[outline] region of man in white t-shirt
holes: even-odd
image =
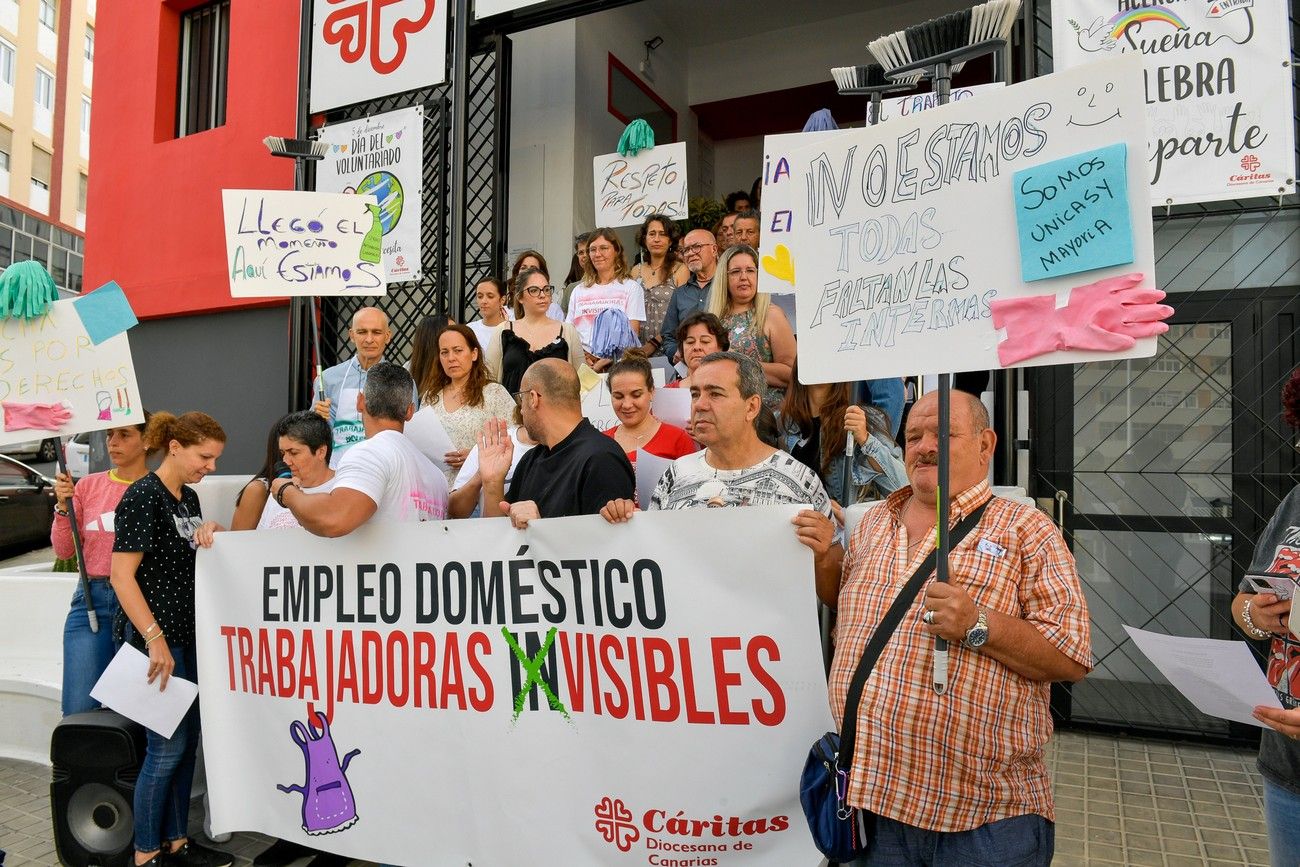
[[[844,547],[837,542],[830,501],[817,474],[787,453],[762,442],[754,427],[767,381],[760,365],[748,356],[734,352],[716,352],[705,357],[691,377],[693,437],[706,448],[673,461],[657,484],[649,506],[651,510],[784,504],[806,504],[812,507],[803,510],[792,520],[798,540],[813,551],[818,595],[831,606],[835,602]],[[599,513],[611,523],[626,522],[638,508],[632,499],[610,500]]]
[[[446,517],[448,493],[445,477],[402,433],[415,408],[411,400],[413,380],[403,367],[389,362],[379,362],[370,368],[364,390],[357,398],[357,406],[367,438],[349,449],[337,469],[332,490],[326,493],[306,494],[289,480],[276,479],[270,490],[277,503],[291,511],[304,528],[318,535],[332,537],[345,535],[368,521],[413,521],[440,520]]]

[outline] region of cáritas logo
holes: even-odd
[[[1259,172],[1262,164],[1258,156],[1252,153],[1247,153],[1240,158],[1240,165],[1246,174],[1229,174],[1228,179],[1228,185],[1253,184],[1272,181],[1273,176],[1271,172]]]
[[[683,810],[671,811],[655,808],[644,811],[638,822],[623,799],[605,795],[594,807],[595,827],[605,841],[615,846],[622,852],[627,852],[644,836],[646,846],[651,849],[681,852],[725,852],[729,849],[752,849],[751,843],[737,841],[749,837],[786,831],[790,826],[789,816],[783,815],[750,819],[717,814],[707,817],[688,816]],[[671,842],[671,838],[693,838],[696,842]]]
[[[605,841],[614,845],[622,852],[629,851],[632,844],[640,838],[640,833],[633,820],[633,816],[622,800],[604,796],[594,809],[596,818],[595,827]]]

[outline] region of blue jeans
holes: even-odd
[[[62,712],[64,716],[100,708],[100,704],[90,697],[90,692],[115,655],[118,647],[112,636],[114,618],[119,608],[115,593],[107,579],[89,580],[92,601],[98,618],[99,630],[96,634],[90,630],[82,582],[77,582],[65,624],[63,643]]]
[[[1272,867],[1292,867],[1300,862],[1300,796],[1264,778],[1264,804]]]
[[[1050,865],[1054,854],[1054,823],[1035,813],[999,820],[964,832],[942,832],[930,831],[878,816],[869,839],[869,855],[855,862],[856,867],[892,867],[906,865],[924,865],[930,867],[1034,867]]]
[[[146,751],[134,794],[134,829],[135,849],[140,852],[152,852],[161,848],[161,842],[187,837],[188,818],[195,763],[195,754],[199,739],[199,710],[197,699],[170,738],[165,738],[150,730],[146,731]],[[175,664],[173,675],[196,681],[197,671],[194,647],[171,647]]]

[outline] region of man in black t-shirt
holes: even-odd
[[[635,473],[621,446],[595,429],[582,415],[579,380],[573,366],[559,359],[543,359],[530,366],[521,380],[521,390],[514,396],[521,409],[524,426],[530,437],[539,443],[518,462],[508,496],[505,492],[505,477],[511,463],[513,447],[504,419],[488,422],[479,441],[480,470],[483,486],[484,517],[508,515],[517,528],[523,529],[531,519],[597,514],[609,499],[630,498],[635,494]]]

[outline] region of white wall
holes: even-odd
[[[575,144],[574,197],[578,231],[594,228],[593,160],[596,155],[613,152],[626,125],[608,111],[608,54],[612,54],[635,73],[645,54],[644,42],[655,36],[663,36],[664,42],[652,55],[654,80],[642,80],[678,113],[678,137],[688,142],[687,152],[693,156],[694,124],[689,105],[687,79],[688,50],[684,40],[654,2],[643,2],[582,17],[577,23],[577,120]],[[688,158],[688,179],[694,161]]]
[[[510,251],[537,246],[546,256],[559,281],[567,271],[573,236],[578,225],[574,212],[574,156],[576,97],[575,63],[566,59],[575,57],[576,22],[572,20],[512,35],[512,55],[511,138],[508,243]],[[502,276],[511,263],[501,263]]]

